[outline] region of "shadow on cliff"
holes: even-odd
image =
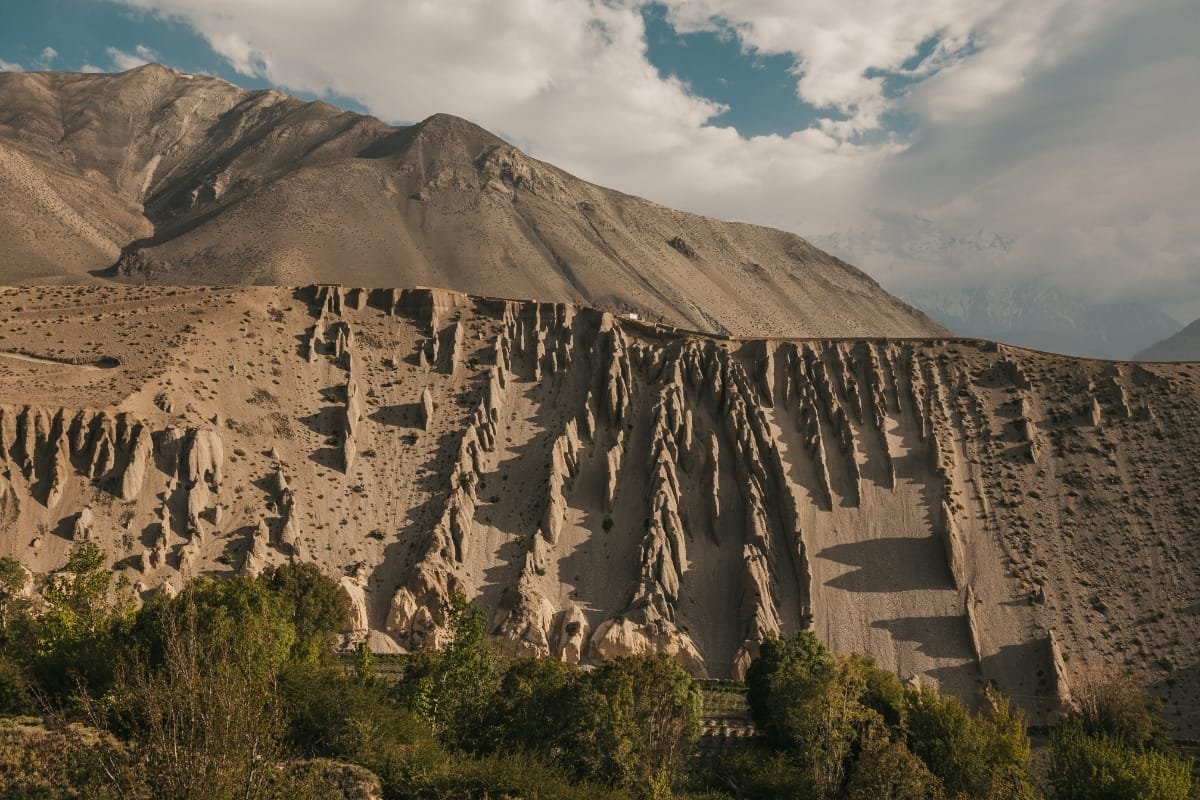
[[[830,546],[817,553],[816,557],[855,567],[852,571],[831,579],[825,585],[846,591],[887,593],[902,591],[931,590],[953,590],[954,585],[942,545],[935,537],[882,538]]]

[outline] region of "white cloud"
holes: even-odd
[[[4,71],[19,72],[24,70],[19,63],[10,62],[0,59],[0,71]]]
[[[34,63],[38,69],[47,69],[51,67],[53,63],[58,59],[59,54],[53,47],[47,46],[42,51]]]
[[[144,45],[139,44],[135,48],[135,53],[130,53],[111,46],[105,49],[116,70],[125,71],[159,60],[158,54]]]
[[[79,70],[82,73],[103,73],[108,71],[100,67],[90,63],[84,63]]]
[[[582,177],[688,210],[787,228],[808,235],[841,233],[833,242],[891,285],[966,283],[1054,273],[1069,289],[1200,297],[1200,211],[1194,195],[1199,161],[1189,153],[1200,123],[1191,44],[1200,33],[1191,0],[1168,0],[1135,9],[1114,0],[926,0],[666,0],[669,20],[682,31],[717,30],[737,36],[744,49],[796,58],[798,98],[836,112],[819,127],[785,136],[740,137],[734,130],[710,125],[722,109],[675,79],[662,79],[648,60],[639,0],[466,0],[432,3],[409,0],[289,0],[124,0],[135,6],[188,22],[237,70],[290,88],[352,97],[385,119],[415,121],[440,110],[465,116]],[[887,134],[891,111],[907,118],[904,137]],[[890,92],[882,74],[898,74],[912,84]],[[936,42],[927,58],[908,70],[921,45]],[[1008,245],[999,251],[977,244],[993,240],[993,231]]]

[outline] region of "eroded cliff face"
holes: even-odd
[[[431,646],[445,641],[449,598],[461,591],[489,610],[491,629],[511,652],[592,664],[623,654],[668,651],[697,676],[740,677],[765,635],[811,627],[836,650],[865,653],[899,674],[970,697],[992,682],[1041,719],[1070,696],[1070,683],[1090,669],[1113,666],[1143,670],[1169,702],[1168,718],[1185,731],[1199,726],[1195,642],[1200,631],[1200,547],[1195,537],[1200,370],[1189,365],[1140,366],[1077,360],[963,340],[737,340],[691,334],[563,305],[476,298],[439,290],[370,290],[323,286],[304,289],[18,289],[0,295],[0,549],[40,572],[61,566],[74,541],[97,540],[141,593],[175,590],[192,575],[250,573],[290,559],[314,561],[341,583],[354,603],[353,632],[382,648]]]

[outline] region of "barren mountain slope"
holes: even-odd
[[[1138,354],[1138,360],[1147,361],[1200,361],[1200,320],[1197,320],[1174,335],[1157,343]]]
[[[488,608],[492,627],[514,650],[592,663],[627,651],[668,650],[697,674],[737,675],[764,634],[810,625],[837,650],[868,653],[889,669],[970,697],[992,681],[1043,720],[1088,670],[1114,665],[1144,672],[1168,702],[1168,719],[1186,733],[1200,730],[1197,638],[1200,633],[1200,546],[1191,522],[1199,515],[1200,366],[1119,364],[1055,357],[972,340],[740,340],[683,333],[573,306],[481,299],[444,291],[241,288],[30,287],[0,291],[0,549],[39,571],[60,567],[74,541],[97,540],[141,593],[180,585],[187,576],[251,571],[292,558],[314,561],[340,580],[357,603],[356,633],[382,648],[419,646],[442,637],[447,597],[459,589]]]
[[[153,64],[119,75],[0,73],[0,235],[11,244],[0,263],[0,280],[15,283],[97,280],[90,270],[132,282],[298,284],[312,281],[367,285],[435,285],[490,295],[570,302],[624,311],[694,329],[750,335],[928,335],[945,333],[936,323],[888,294],[867,276],[788,233],[690,215],[587,183],[534,159],[467,121],[441,114],[405,129],[319,103],[305,103],[276,92],[246,92],[212,78],[184,75]]]

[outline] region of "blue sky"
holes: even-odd
[[[713,125],[731,125],[744,137],[773,133],[784,135],[813,126],[823,117],[819,110],[797,98],[795,71],[797,67],[795,58],[789,54],[764,55],[744,48],[734,33],[728,30],[708,31],[680,34],[670,23],[664,5],[646,6],[642,12],[646,27],[647,58],[663,78],[676,76],[698,95],[718,102],[729,109],[710,120]]]
[[[976,0],[922,4],[898,0],[359,0],[0,0],[0,68],[117,70],[151,58],[186,71],[205,71],[249,88],[272,86],[396,122],[417,121],[437,111],[462,115],[581,177],[690,211],[793,230],[864,268],[895,292],[909,293],[1049,283],[1095,302],[1144,299],[1185,320],[1200,316],[1200,166],[1194,151],[1200,128],[1200,18],[1193,0]]]
[[[122,4],[92,0],[0,0],[0,61],[21,66],[24,70],[101,71],[120,71],[131,63],[122,59],[157,61],[185,72],[205,72],[250,89],[273,88],[273,83],[262,76],[237,73],[227,60],[218,55],[196,30],[182,21],[170,19]],[[351,98],[326,93],[322,94],[301,90],[295,93],[309,99],[320,96],[344,107],[364,113],[369,111]]]

